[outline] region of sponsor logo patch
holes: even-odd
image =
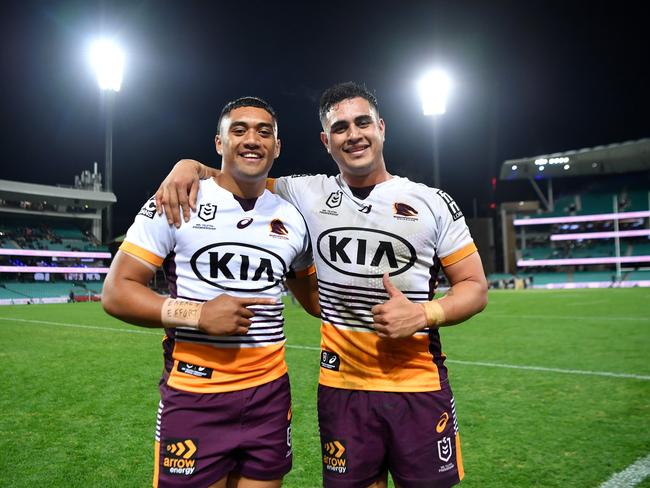
[[[339,371],[340,365],[340,359],[338,355],[334,353],[329,351],[323,350],[321,353],[321,364],[320,362],[321,367],[326,369],[335,371]]]
[[[216,217],[217,205],[208,203],[206,204],[201,204],[199,207],[198,217],[202,220],[207,222],[212,220]]]
[[[345,275],[367,278],[381,278],[387,270],[391,277],[400,274],[412,267],[416,260],[416,251],[412,244],[402,237],[385,231],[355,227],[330,228],[319,235],[317,241],[316,250],[320,256],[329,267]]]
[[[141,215],[151,219],[155,217],[157,207],[156,206],[155,197],[151,197],[144,205],[138,213],[137,215]]]
[[[322,446],[323,462],[324,468],[330,472],[342,474],[347,471],[347,460],[346,449],[344,443],[338,440],[334,440],[330,441],[325,441]]]
[[[201,366],[194,365],[186,362],[179,361],[177,369],[180,372],[194,376],[204,378],[210,378],[212,374],[212,369]]]
[[[452,198],[452,197],[442,190],[438,190],[437,193],[446,203],[453,220],[455,221],[463,217],[463,215],[460,209],[456,203]]]
[[[199,279],[213,286],[223,290],[238,291],[261,291],[269,289],[279,284],[282,278],[287,272],[287,266],[282,257],[275,253],[261,247],[248,244],[232,242],[221,242],[208,245],[196,251],[190,260],[191,269]]]
[[[447,436],[437,441],[438,454],[441,461],[446,462],[450,460],[452,454],[452,450],[451,437]]]
[[[198,439],[165,439],[162,454],[162,468],[163,472],[170,475],[190,476],[197,470],[197,462],[196,460],[198,448]]]

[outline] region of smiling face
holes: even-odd
[[[237,181],[244,182],[252,182],[266,179],[274,160],[280,155],[280,141],[277,137],[277,126],[271,114],[262,108],[249,106],[235,108],[221,119],[220,132],[215,138],[217,152],[222,156],[222,171]]]
[[[323,120],[323,131],[321,135],[321,140],[335,161],[344,177],[351,183],[361,180],[368,184],[374,184],[376,178],[382,179],[386,172],[383,156],[383,147],[385,131],[384,122],[366,99],[360,97],[348,98],[334,105],[327,111]]]

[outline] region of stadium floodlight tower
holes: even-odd
[[[435,69],[425,74],[420,80],[418,84],[418,89],[421,100],[423,113],[426,116],[432,116],[433,120],[433,153],[434,187],[440,188],[440,171],[438,141],[438,125],[435,117],[445,113],[448,95],[451,87],[450,78],[445,72],[439,69]]]
[[[113,41],[108,39],[101,39],[93,42],[90,48],[90,60],[96,74],[98,83],[105,100],[105,173],[104,177],[105,185],[105,191],[109,192],[113,191],[112,177],[113,111],[115,100],[115,94],[120,91],[123,77],[124,65],[124,54],[120,47]],[[112,208],[109,204],[106,208],[106,231],[105,242],[109,242],[113,236]]]

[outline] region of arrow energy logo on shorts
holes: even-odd
[[[171,475],[176,475],[189,476],[193,474],[196,469],[196,455],[198,448],[198,440],[194,439],[166,439],[162,454],[162,467],[164,472]]]
[[[344,444],[338,440],[323,442],[323,466],[329,471],[336,473],[342,474],[347,471],[347,456],[345,455],[346,451]]]

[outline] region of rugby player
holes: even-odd
[[[321,307],[321,364],[318,399],[324,487],[386,487],[388,471],[399,488],[445,487],[457,484],[464,474],[455,408],[440,340],[439,327],[458,324],[484,309],[487,303],[487,283],[477,249],[471,237],[461,210],[446,192],[388,173],[383,156],[385,123],[379,115],[376,97],[364,87],[353,83],[342,83],[325,90],[320,102],[321,140],[341,171],[337,176],[320,175],[277,178],[270,183],[276,193],[296,205],[306,220],[314,247]],[[193,160],[180,161],[155,195],[170,222],[180,225],[179,201],[185,221],[191,214],[197,180],[212,174],[212,170]],[[439,271],[443,270],[451,287],[443,297],[434,299]]]
[[[265,189],[267,175],[280,150],[275,112],[267,102],[252,96],[229,102],[222,110],[215,139],[217,152],[222,156],[222,170],[216,177],[199,182],[196,198],[199,211],[179,230],[157,214],[153,197],[139,212],[111,266],[104,285],[102,300],[105,311],[127,322],[148,327],[165,327],[164,360],[155,441],[154,487],[277,488],[292,465],[290,388],[285,360],[281,294],[283,281],[310,313],[319,315],[314,268],[306,225],[299,212],[291,204]],[[146,286],[160,265],[166,269],[171,298],[157,294]]]

